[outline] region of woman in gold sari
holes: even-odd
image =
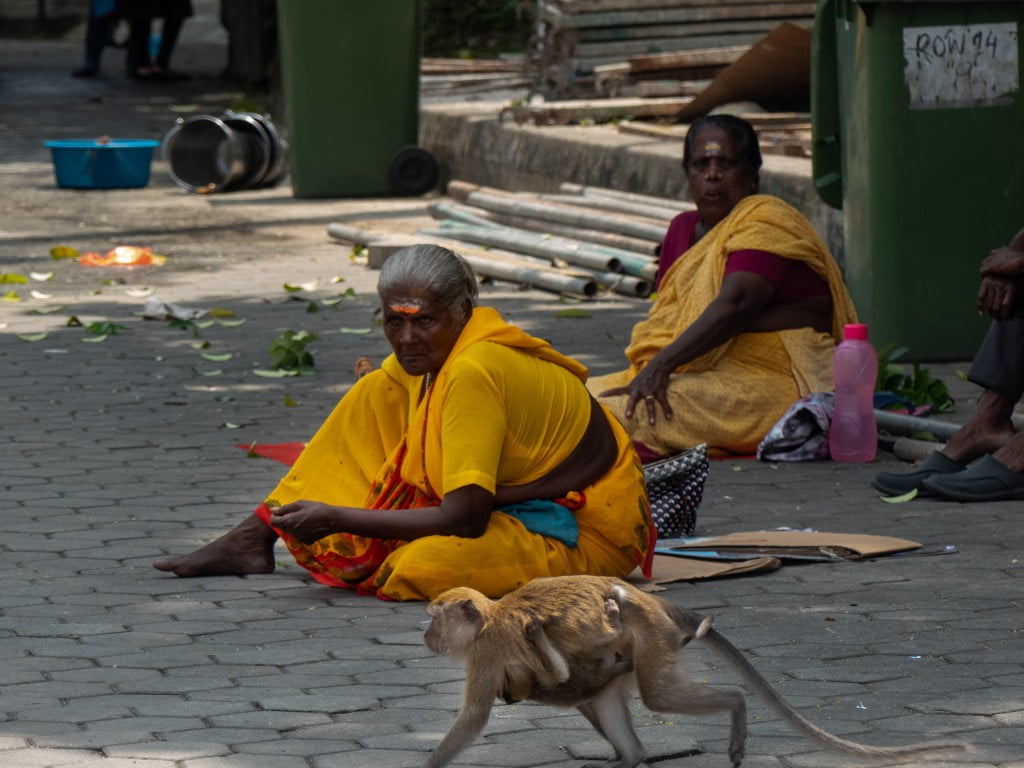
[[[316,433],[295,464],[255,513],[218,539],[186,555],[156,561],[153,567],[180,575],[268,573],[274,569],[273,547],[280,536],[298,563],[323,585],[352,588],[393,600],[429,599],[454,586],[469,586],[495,598],[535,577],[585,573],[625,576],[640,564],[648,573],[653,535],[640,464],[626,432],[586,391],[586,368],[503,320],[494,309],[475,307],[476,281],[470,267],[452,251],[424,244],[395,253],[383,266],[378,285],[385,333],[395,353],[355,384]]]
[[[679,215],[671,224],[662,245],[657,297],[646,319],[635,326],[626,353],[630,366],[623,371],[589,380],[588,387],[626,426],[645,460],[675,453],[703,442],[719,452],[752,453],[769,429],[798,398],[812,391],[832,391],[831,355],[845,325],[857,318],[837,265],[805,216],[776,197],[758,194],[761,158],[756,135],[748,122],[724,114],[695,120],[685,139],[683,165],[697,210]]]

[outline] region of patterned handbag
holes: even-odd
[[[672,538],[692,535],[695,527],[697,509],[701,502],[709,469],[707,445],[702,444],[681,453],[652,462],[643,466],[651,512],[659,538]]]

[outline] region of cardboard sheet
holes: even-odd
[[[892,537],[861,534],[794,531],[758,531],[735,533],[717,537],[669,540],[659,542],[656,551],[666,556],[730,561],[752,559],[769,556],[781,559],[829,561],[840,560],[854,560],[922,548],[920,543]]]
[[[670,555],[655,554],[653,561],[653,583],[662,584],[683,581],[694,581],[772,571],[780,567],[782,561],[773,557],[761,557],[738,561],[715,561]]]

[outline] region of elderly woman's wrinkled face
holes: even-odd
[[[382,297],[383,329],[399,363],[408,374],[418,376],[436,372],[446,360],[465,325],[457,320],[448,308],[437,302],[431,294],[420,286],[408,285],[399,287]]]
[[[756,184],[755,171],[747,164],[738,151],[737,143],[728,131],[710,126],[700,130],[693,138],[691,159],[687,174],[690,191],[705,227],[709,229],[727,216],[741,199],[755,192]]]

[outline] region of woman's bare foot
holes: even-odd
[[[278,535],[253,514],[247,519],[214,541],[188,554],[154,561],[152,565],[156,570],[171,572],[180,577],[190,577],[206,575],[239,575],[272,573],[275,568],[273,549]]]
[[[974,416],[949,439],[942,452],[947,458],[958,463],[965,465],[986,454],[994,454],[1016,436],[1011,421],[1014,405],[1008,398],[991,390],[985,390]]]

